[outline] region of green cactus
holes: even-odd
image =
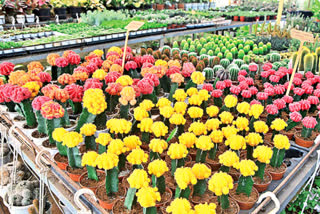
[[[210,56],[214,56],[214,54],[213,50],[210,50],[206,53]]]
[[[181,50],[180,53],[181,56],[185,55],[183,54],[187,54],[190,53],[186,50]]]
[[[269,42],[265,45],[267,45],[269,52],[271,50],[271,46],[272,46],[270,42]]]
[[[215,55],[219,55],[217,54],[221,53],[221,51],[220,47],[217,47],[215,50]]]
[[[249,55],[245,55],[243,59],[246,64],[249,64],[251,61],[251,57]]]
[[[196,52],[196,47],[194,45],[190,45],[189,50],[191,52]]]
[[[215,65],[213,68],[214,73],[218,72],[217,71],[222,69],[223,71],[224,69],[224,67],[220,65]]]
[[[221,60],[223,58],[223,54],[221,52],[217,54],[217,58],[218,56]]]
[[[240,59],[244,59],[242,58],[246,55],[245,54],[244,50],[239,50],[238,54],[238,58]]]
[[[229,70],[232,82],[233,81],[237,81],[238,77],[238,72],[239,74],[240,69],[235,66],[233,68],[232,66]]]
[[[266,54],[269,52],[268,46],[267,48],[267,45],[263,45],[263,47],[262,47],[265,55]]]
[[[187,42],[186,40],[182,40],[180,44],[180,48],[183,49],[183,48]]]
[[[221,65],[225,68],[227,68],[230,64],[230,60],[226,58],[225,58],[220,61],[220,65]]]
[[[319,70],[320,68],[319,64],[320,62],[319,63],[320,51],[320,47],[318,47],[315,52],[317,56],[318,61],[317,59],[317,65],[316,70]]]
[[[187,43],[185,43],[182,49],[188,51],[189,49],[189,44]]]
[[[245,54],[247,54],[250,50],[251,49],[249,45],[245,45],[247,46],[244,46],[243,51],[244,49]]]
[[[233,58],[237,58],[238,50],[236,47],[233,47],[230,52],[232,53],[233,57]]]
[[[171,53],[171,47],[170,47],[166,45],[162,47],[162,53],[164,53],[164,51],[168,49]]]
[[[281,57],[281,55],[277,53],[273,53],[270,55],[270,59],[271,63],[272,63],[280,61]]]
[[[272,69],[277,70],[281,67],[282,67],[282,66],[281,62],[276,62],[272,64]]]
[[[189,53],[188,54],[189,59],[191,56],[193,56],[197,57],[197,53],[195,52],[191,52]]]
[[[304,47],[302,51],[302,52],[299,64],[299,71],[303,71],[304,69],[304,59],[305,55],[309,54],[310,52],[310,50],[308,48]]]
[[[259,55],[259,48],[255,47],[254,49],[253,47],[253,52],[255,55]]]
[[[245,71],[249,72],[249,65],[247,64],[243,64],[242,66],[241,64],[240,70],[247,70]]]
[[[172,47],[175,48],[179,48],[179,45],[177,41],[174,41]]]
[[[206,54],[202,54],[201,56],[200,54],[200,58],[199,56],[200,60],[202,60],[205,58],[206,58],[210,57]]]
[[[303,63],[304,61],[304,71],[306,72],[311,71],[313,70],[314,62],[314,58],[313,54],[309,53],[305,55],[304,58]]]
[[[233,54],[230,52],[226,54],[226,58],[230,61],[234,60],[233,59]]]
[[[234,63],[240,68],[244,63],[244,61],[240,59],[236,59],[235,61],[234,59]]]
[[[201,53],[200,52],[202,48],[202,45],[201,44],[197,44],[196,49],[197,49],[197,53]]]
[[[187,41],[189,45],[191,44],[192,40],[191,38],[188,38]]]
[[[171,51],[172,56],[173,55],[178,54],[180,54],[180,49],[178,48],[172,48]]]
[[[212,80],[214,76],[214,70],[211,68],[206,68],[202,71],[205,72],[205,76],[206,80]]]

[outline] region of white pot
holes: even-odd
[[[99,37],[93,37],[93,41],[99,41]]]
[[[112,37],[112,35],[108,35],[107,34],[106,39],[111,39]]]
[[[45,48],[52,48],[53,46],[53,44],[51,43],[47,44],[45,44]]]
[[[1,166],[9,162],[10,162],[10,156],[11,152],[8,153],[8,155],[7,153],[5,157],[4,155],[2,159],[0,155],[0,166]]]
[[[29,23],[33,23],[35,20],[35,15],[33,14],[29,14],[31,15],[26,15],[27,22]]]
[[[9,210],[10,213],[15,214],[29,214],[28,209],[34,206],[32,205],[34,204],[31,204],[27,206],[14,206],[10,207],[10,205],[8,203],[8,196],[7,192],[4,196],[4,201],[3,199],[4,204]]]
[[[25,16],[23,15],[17,15],[16,17],[16,21],[20,24],[25,23]]]
[[[5,15],[0,15],[0,25],[5,24]]]
[[[3,53],[8,54],[13,53],[13,49],[8,49],[3,51],[5,52]]]

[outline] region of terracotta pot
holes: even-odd
[[[287,167],[285,163],[283,163],[282,166],[285,166],[285,170],[281,172],[273,172],[269,170],[268,171],[272,177],[272,180],[279,180],[283,178],[284,174],[286,171]]]
[[[178,5],[178,9],[184,9],[185,6],[184,3],[179,3]]]
[[[57,157],[59,154],[60,153],[56,153],[54,156],[54,160],[59,168],[62,170],[66,170],[68,165],[68,163],[61,162],[57,161]]]
[[[259,193],[266,191],[268,187],[271,183],[272,181],[272,177],[270,173],[269,172],[265,172],[265,173],[269,178],[270,176],[270,181],[268,183],[262,184],[258,184],[254,183],[254,187],[256,188]]]
[[[260,17],[259,16],[254,18],[256,19],[254,20],[259,21]]]
[[[153,4],[152,7],[155,11],[157,8],[156,4]]]
[[[316,22],[320,22],[320,20],[318,19],[316,19]]]
[[[238,21],[239,20],[239,16],[234,16],[233,19],[233,21]]]
[[[299,135],[297,134],[302,132],[300,131],[294,134],[295,138],[295,143],[300,146],[307,148],[312,147],[314,143],[314,141],[313,140],[309,141],[310,140],[304,140],[304,138],[299,136]]]
[[[235,200],[238,204],[241,210],[250,210],[255,204],[259,197],[259,194],[256,188],[254,186],[252,189],[252,192],[256,192],[256,193],[258,196],[254,202],[242,201],[239,200],[232,195],[234,194],[230,194],[230,197]],[[237,187],[237,184],[235,184],[234,189],[238,188]]]
[[[80,178],[82,174],[74,174],[69,172],[68,169],[70,169],[70,166],[66,166],[68,167],[66,168],[68,176],[74,181],[77,182],[81,181],[80,180]]]
[[[164,8],[164,4],[157,4],[157,7],[156,5],[157,10],[163,10]]]
[[[240,16],[240,21],[243,22],[245,21],[245,17],[244,16]]]
[[[79,179],[79,185],[83,188],[87,188],[93,191],[94,193],[98,187],[102,185],[104,185],[105,181],[105,179],[104,179],[93,186],[89,187],[84,185],[83,183],[82,185],[82,180],[86,178],[88,175],[88,173],[86,172],[82,174]],[[99,175],[105,174],[105,172],[101,170],[97,170],[97,174],[101,174]]]
[[[270,20],[270,16],[267,16],[267,20]]]
[[[167,201],[160,203],[156,203],[155,207],[164,207],[172,198],[173,193],[172,192],[170,188],[166,187],[166,192],[169,192],[170,193],[170,197]]]
[[[283,134],[284,134],[290,139],[288,140],[292,140],[292,139],[294,135],[294,133],[290,132],[283,132]]]

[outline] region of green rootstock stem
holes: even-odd
[[[159,85],[155,87],[155,94],[158,96],[160,94],[161,90],[161,86],[159,83]]]
[[[207,151],[202,150],[198,149],[197,148],[196,159],[196,163],[205,163],[206,158],[207,154]]]
[[[220,171],[228,173],[230,171],[230,167],[228,167],[223,165],[220,167]]]
[[[144,142],[149,143],[150,137],[150,133],[148,132],[142,132],[142,134],[141,138],[142,142]]]
[[[96,117],[97,116],[88,112],[87,108],[83,108],[83,110],[80,116],[76,127],[76,131],[79,132],[81,127],[86,123],[93,123]]]
[[[36,116],[38,123],[38,124],[37,128],[39,133],[47,134],[46,120],[42,115],[40,111],[41,110],[37,110],[36,112]]]
[[[293,128],[299,124],[299,122],[295,122],[290,119],[288,119],[287,123],[288,125],[285,129],[285,131],[289,131]]]
[[[181,190],[179,186],[177,186],[175,192],[175,198],[182,198],[189,199],[190,194],[191,192],[191,188],[190,190],[189,186],[185,189]]]
[[[301,137],[305,138],[309,138],[310,137],[312,133],[312,129],[311,128],[307,128],[303,126],[301,133]]]
[[[189,90],[188,89],[193,87],[197,88],[197,84],[195,83],[190,79],[186,85],[185,88],[185,90]]]
[[[157,177],[154,175],[152,175],[152,185],[153,187],[157,187],[159,192],[161,193],[159,194],[163,194],[164,193],[166,188],[165,185],[165,179],[163,175],[159,177]]]
[[[5,104],[7,107],[9,112],[15,112],[15,103],[12,101],[8,102],[5,103]]]
[[[87,150],[96,150],[96,146],[95,137],[93,136],[86,136],[85,139],[85,145]]]
[[[285,154],[285,149],[282,149],[280,150],[275,147],[273,149],[273,153],[272,157],[270,161],[270,165],[273,167],[277,168],[281,166],[282,165]]]
[[[144,100],[148,99],[151,100],[155,105],[157,103],[157,99],[155,90],[152,90],[154,91],[150,94],[143,94],[142,96],[142,100]]]
[[[136,196],[135,197],[137,189],[133,188],[129,188],[127,192],[127,194],[125,200],[124,205],[127,209],[131,210],[135,200]]]
[[[253,153],[254,147],[253,147],[249,145],[248,144],[246,149],[247,151],[247,159],[249,159],[253,160]]]
[[[88,176],[89,179],[98,181],[98,177],[97,174],[96,169],[92,166],[87,165],[86,168],[87,168]]]
[[[160,79],[160,84],[164,91],[164,92],[169,93],[170,89],[170,82],[171,82],[170,78],[166,75],[165,75],[161,78]]]
[[[32,102],[28,99],[21,101],[21,105],[23,113],[25,116],[26,121],[28,126],[30,127],[34,127],[36,124],[36,118],[34,113],[33,110],[31,103]]]
[[[149,155],[150,159],[150,161],[156,160],[157,159],[161,159],[160,154],[156,152],[150,151]]]
[[[74,102],[71,100],[69,100],[69,103],[72,108],[73,114],[74,114],[76,115],[81,113],[82,111],[82,106],[81,102]]]
[[[60,155],[63,156],[67,156],[67,147],[61,144],[63,143],[59,142],[56,142],[56,145],[58,149]]]
[[[130,69],[129,73],[130,71],[130,76],[133,78],[140,78],[140,76],[136,69]]]
[[[209,158],[212,160],[214,160],[216,156],[217,148],[218,147],[216,143],[214,143],[214,147],[209,151]]]
[[[184,133],[184,125],[178,125],[177,128],[178,126],[177,133],[177,137]]]
[[[150,207],[146,208],[143,208],[143,214],[157,214],[157,208],[155,207]]]
[[[107,112],[111,113],[114,112],[116,106],[119,98],[119,96],[115,95],[106,94],[108,95],[106,96],[107,102]]]
[[[48,120],[47,118],[46,123],[46,125],[49,138],[50,145],[51,144],[55,144],[55,142],[52,136],[52,134],[55,129],[55,128],[59,128],[61,123],[61,118],[56,118],[54,119]]]
[[[129,111],[129,104],[125,105],[126,106],[122,105],[120,107],[120,117],[126,119],[128,119]]]
[[[276,117],[277,115],[268,114],[266,123],[269,127],[270,126],[272,122]]]
[[[98,127],[104,129],[106,128],[106,124],[107,120],[106,111],[105,111],[97,115],[96,116],[96,117],[94,121],[94,124]]]
[[[106,191],[107,195],[110,195],[114,193],[118,192],[119,187],[119,182],[118,175],[119,171],[117,167],[115,167],[111,169],[105,171],[106,176],[105,179],[105,183]]]
[[[218,98],[213,97],[215,98],[212,100],[214,100],[214,104],[218,107],[222,107],[222,99],[220,97]]]
[[[77,147],[73,147],[71,148],[67,148],[67,154],[68,158],[69,166],[73,168],[82,168],[81,161],[81,156],[79,152],[79,149]]]
[[[222,209],[228,209],[230,206],[229,199],[228,195],[220,195],[222,196],[218,196],[218,202],[219,202]]]
[[[196,184],[195,183],[194,188],[193,195],[201,196],[206,192],[207,188],[206,180],[204,179],[200,180],[198,180]]]
[[[249,197],[252,191],[253,186],[254,182],[251,176],[245,176],[241,175],[238,182],[238,186],[236,191],[239,195],[239,193],[243,193],[247,195]]]
[[[104,146],[100,144],[98,144],[98,154],[104,154],[102,153],[106,152],[106,146]]]
[[[258,120],[256,119],[252,116],[250,121],[249,124],[249,130],[250,132],[254,132],[255,131],[254,126],[254,122]]]
[[[120,154],[119,156],[119,160],[118,165],[119,170],[121,170],[125,168],[125,164],[126,158],[124,154]]]
[[[70,124],[69,115],[67,110],[66,105],[65,103],[61,103],[60,101],[61,106],[63,107],[65,111],[64,110],[64,115],[61,119],[61,122],[63,126],[69,126]]]
[[[57,80],[58,74],[58,67],[56,66],[52,66],[51,69],[52,80]]]
[[[173,95],[178,87],[178,83],[172,83],[171,85],[169,99],[171,101],[173,101]]]
[[[264,163],[259,162],[261,161],[256,161],[256,165],[258,166],[258,170],[255,174],[255,176],[260,178],[263,182],[264,179],[264,176],[266,164]]]
[[[171,173],[174,177],[174,174],[177,168],[184,166],[185,163],[184,158],[180,158],[182,159],[172,159],[171,162]]]
[[[138,169],[144,169],[142,165],[143,164],[134,164],[132,167],[133,170]]]

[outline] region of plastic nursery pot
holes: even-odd
[[[270,173],[269,172],[265,172],[265,173],[264,177],[268,177],[269,179],[269,181],[265,183],[261,183],[259,184],[255,182],[254,185],[254,186],[257,190],[260,193],[266,191],[268,187],[271,183],[272,181],[272,177]]]
[[[123,191],[121,194],[122,195],[116,195],[113,197],[107,200],[101,199],[99,196],[99,191],[103,191],[103,194],[107,195],[106,194],[105,184],[104,184],[100,186],[96,189],[95,194],[101,207],[108,210],[113,210],[113,208],[116,202],[120,200],[124,197],[126,196],[127,189],[120,184],[122,183],[119,183],[119,191],[121,187]],[[113,213],[115,213],[114,211]]]
[[[306,140],[302,137],[301,136],[301,131],[297,132],[294,134],[295,138],[295,143],[300,146],[307,148],[308,148],[312,146],[313,146],[314,142],[313,140]]]
[[[155,206],[158,207],[162,207],[166,205],[169,201],[171,201],[173,193],[172,192],[170,188],[166,187],[166,190],[164,194],[169,194],[169,196],[166,200],[162,202],[162,201],[158,203],[157,202]]]
[[[156,6],[157,10],[163,10],[164,8],[164,4],[157,4]]]
[[[259,194],[256,188],[254,187],[253,186],[252,191],[249,197],[248,197],[242,193],[241,194],[237,194],[236,191],[238,184],[236,184],[235,183],[234,188],[229,194],[231,198],[235,200],[238,204],[241,210],[249,210],[254,206],[257,201],[259,197]],[[251,199],[250,201],[250,197],[252,197]]]
[[[240,16],[240,21],[243,22],[245,21],[245,16]]]
[[[76,182],[79,182],[80,180],[80,178],[84,171],[83,169],[78,169],[83,171],[80,172],[82,173],[77,174],[79,173],[75,173],[71,171],[73,169],[69,166],[67,166],[67,170],[66,168],[67,173],[72,180]]]
[[[283,131],[282,135],[283,134],[286,135],[290,141],[291,140],[292,140],[295,133],[294,131],[290,130],[289,132]]]
[[[81,175],[79,179],[79,183],[82,188],[87,188],[95,192],[98,187],[102,185],[104,185],[105,181],[105,172],[101,170],[97,170],[98,179],[100,180],[96,181],[92,180],[92,181],[92,183],[90,184],[88,182],[91,182],[91,181],[88,177],[88,173],[86,172]],[[87,180],[88,181],[87,183],[85,181]]]
[[[68,161],[67,157],[65,157],[66,161],[65,161],[61,158],[65,158],[59,154],[59,152],[54,155],[54,160],[58,167],[62,170],[66,170],[68,165]]]
[[[8,198],[8,194],[6,193],[5,192],[3,203],[4,201],[4,205],[8,208],[10,213],[23,214],[27,214],[29,213],[28,210],[30,207],[34,207],[33,206],[32,202],[30,205],[24,206],[12,206],[10,207]]]
[[[266,169],[267,169],[267,173],[268,171],[272,177],[272,180],[279,180],[283,178],[284,174],[286,171],[287,167],[285,163],[283,163],[279,169],[271,167],[269,164]],[[279,170],[282,168],[284,170]]]
[[[221,206],[219,205],[218,198],[217,196],[214,196],[212,200],[212,202],[216,204],[217,205],[216,209],[216,213],[224,213],[229,214],[227,213],[234,214],[238,214],[240,212],[240,208],[238,204],[233,198],[229,197],[229,203],[230,205],[228,209],[222,210]]]
[[[239,16],[234,16],[233,19],[233,21],[238,21],[239,20]]]

